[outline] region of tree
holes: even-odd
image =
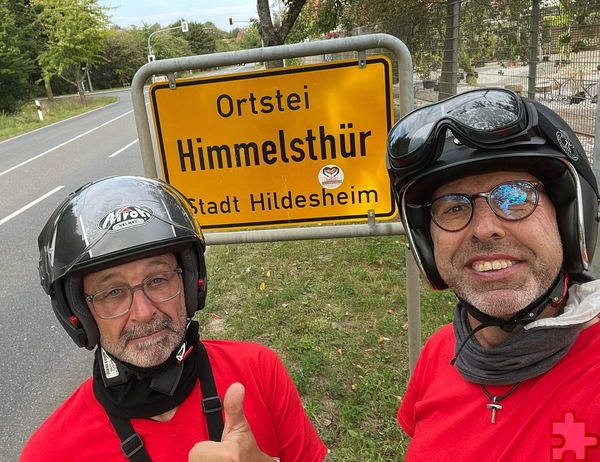
[[[12,2],[8,0],[0,0],[0,63],[2,63],[0,67],[0,112],[10,113],[17,110],[21,102],[31,94],[32,88],[28,81],[29,75],[33,68],[33,61],[27,47],[27,36],[32,32],[26,24],[19,24],[19,19],[26,15],[23,4]]]
[[[262,46],[261,38],[259,28],[259,24],[256,20],[252,20],[249,27],[243,30],[238,30],[236,37],[240,36],[236,43],[239,49],[247,49],[258,48]]]
[[[185,33],[180,30],[173,31],[173,35],[184,39],[188,42],[192,54],[199,55],[215,53],[217,49],[217,41],[225,38],[226,33],[220,30],[211,22],[199,23],[190,21],[188,24],[188,32]]]
[[[344,8],[341,23],[349,33],[370,33],[375,31],[390,34],[400,39],[410,51],[412,56],[414,67],[423,77],[429,77],[431,72],[439,70],[444,36],[445,0],[356,0]]]
[[[276,17],[277,21],[274,23],[270,10],[269,0],[257,0],[257,10],[260,26],[260,32],[264,47],[283,45],[302,9],[307,0],[288,0],[284,2],[284,9],[280,11]],[[276,67],[283,67],[283,60],[279,60],[265,63],[267,68]],[[281,0],[279,0],[279,4],[281,7]]]
[[[157,34],[152,37],[152,49],[156,59],[166,59],[184,56],[189,56],[194,54],[188,42],[184,38],[175,36],[175,35],[168,33]]]
[[[116,86],[123,86],[130,83],[138,69],[147,62],[147,35],[144,30],[135,28],[129,29],[121,29],[113,26],[106,34],[104,40],[102,58],[96,66],[94,72],[94,86],[97,88],[112,88]]]
[[[105,7],[99,6],[97,0],[29,0],[37,16],[36,22],[44,32],[48,39],[46,47],[40,54],[38,61],[42,69],[42,74],[45,82],[49,83],[51,76],[56,75],[75,86],[83,103],[85,99],[83,81],[86,76],[84,71],[97,64],[101,56],[104,35],[109,22]]]
[[[286,40],[287,43],[298,43],[308,39],[315,39],[326,33],[334,31],[340,27],[346,2],[342,0],[307,0]]]

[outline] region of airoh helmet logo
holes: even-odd
[[[110,212],[101,219],[99,223],[99,227],[107,231],[118,231],[132,227],[142,225],[149,221],[154,217],[154,213],[149,207],[139,206],[127,206],[118,208]]]
[[[565,154],[570,157],[573,161],[577,161],[579,157],[579,154],[577,149],[573,143],[567,135],[562,131],[557,131],[556,134],[557,141],[559,145]]]

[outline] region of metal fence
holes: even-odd
[[[578,135],[591,160],[594,149],[597,102],[600,85],[600,0],[580,0],[567,3],[556,0],[532,0],[531,5],[537,3],[539,8],[530,7],[520,11],[505,12],[494,8],[492,1],[488,6],[489,16],[482,16],[481,2],[461,2],[457,82],[457,92],[484,87],[503,87],[512,89],[528,97],[532,97],[556,111],[570,124]],[[442,62],[444,58],[444,14],[431,14],[440,18],[438,27],[432,27],[426,41],[417,49],[410,50],[414,63],[413,86],[415,107],[437,101]],[[350,58],[353,53],[340,53],[304,58],[304,64]],[[351,31],[350,35],[361,35],[373,32],[366,26]],[[320,40],[329,40],[345,33],[326,35]],[[368,54],[386,53],[386,50],[370,50]],[[445,8],[444,1],[430,7]]]
[[[482,20],[474,17],[475,2],[464,2],[462,6],[460,28],[460,67],[457,77],[457,92],[480,87],[496,86],[510,88],[527,96],[532,97],[556,111],[573,127],[591,158],[593,152],[597,103],[600,83],[600,2],[565,2],[547,1],[540,4],[538,9],[530,8],[518,14]],[[438,34],[432,34],[433,40],[422,61],[417,56],[415,69],[422,67],[433,68],[432,77],[433,82],[423,82],[415,72],[415,106],[421,105],[431,101],[437,101],[437,86],[443,54],[443,42]],[[533,85],[534,92],[528,92]]]

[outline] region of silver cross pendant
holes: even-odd
[[[492,403],[487,404],[487,408],[492,410],[491,419],[491,423],[495,423],[496,419],[496,415],[497,411],[503,409],[502,405],[500,405],[497,401],[497,397],[494,397]]]

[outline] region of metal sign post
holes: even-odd
[[[145,175],[152,178],[158,177],[157,162],[153,148],[152,138],[144,94],[145,83],[153,75],[166,74],[169,82],[168,87],[155,87],[164,91],[185,92],[186,80],[176,81],[175,73],[185,71],[235,65],[245,63],[273,61],[282,59],[324,55],[352,51],[357,52],[358,56],[353,67],[375,69],[377,65],[369,64],[365,50],[387,49],[396,57],[399,87],[399,114],[404,115],[413,108],[412,74],[412,59],[406,46],[398,38],[385,34],[373,34],[360,36],[213,54],[152,61],[141,67],[135,75],[132,84],[132,99]],[[377,212],[373,207],[364,207],[362,212],[350,212],[351,219],[363,223],[347,225],[272,229],[261,229],[246,231],[206,232],[206,241],[208,245],[253,242],[265,242],[291,240],[392,235],[405,234],[400,221],[386,222],[376,222],[376,216],[389,218],[393,210],[392,204],[387,204]],[[179,159],[178,176],[192,169],[191,158],[185,154],[195,155],[196,171],[204,158],[205,166],[210,164],[210,159],[198,154],[199,144],[207,142],[200,136],[195,137],[191,125],[176,123],[167,139],[158,130],[157,143],[163,143],[161,155],[174,148]],[[412,371],[420,350],[421,343],[419,317],[420,310],[418,269],[410,252],[406,252],[407,278],[407,292],[409,363]],[[277,88],[270,88],[274,99],[266,102],[281,104],[284,109],[286,105],[291,112],[310,105],[310,98],[318,93],[318,80],[308,81],[306,89],[291,77],[290,89],[281,89],[278,97]],[[385,168],[385,133],[378,133],[377,146],[369,146],[369,152],[374,152],[368,167],[361,166],[366,177],[374,171],[377,178]],[[252,214],[242,217],[241,193],[234,193],[241,219],[232,227],[245,227],[252,223],[265,226],[295,223],[295,216],[276,216],[274,224],[258,217],[255,221]],[[360,110],[367,112],[367,102],[364,97],[354,101],[359,110],[351,111],[352,117],[366,128],[357,127],[359,144],[355,144],[354,153],[360,152],[360,131],[364,133],[364,153],[367,149],[368,129],[366,120],[361,119]],[[317,172],[300,172],[301,176],[315,179],[320,171],[323,177],[321,186],[338,174],[339,166],[327,159],[328,163],[318,166]],[[227,204],[227,196],[203,202],[207,211],[221,211],[224,216],[226,210],[235,210],[236,204],[232,193]],[[392,95],[388,94],[388,101],[378,100],[371,103],[375,107],[374,118],[383,118],[388,128],[390,123],[388,119]],[[231,114],[249,107],[237,101],[245,98],[236,96],[231,99],[231,108],[226,105],[230,100],[224,96],[222,100],[223,106],[219,109],[222,114]],[[346,104],[354,97],[350,89],[345,93],[337,93],[337,97],[326,103],[333,109]],[[329,127],[322,130],[333,130],[318,117],[325,117],[327,110],[324,105],[321,112],[311,115],[304,123],[314,123],[318,134],[319,127]],[[246,163],[246,150],[238,151],[239,157],[229,157],[221,151],[221,162]],[[170,111],[177,111],[167,96],[164,102],[157,93],[155,105],[158,110],[158,123],[163,124],[161,104],[171,104]],[[276,158],[283,162],[281,150],[277,155],[267,149],[266,154],[263,148],[259,160],[267,163]],[[184,186],[178,186],[184,194],[195,200],[197,209],[205,192],[186,191]],[[339,119],[333,119],[339,126],[334,128],[338,135],[350,127],[339,124],[356,123],[352,120],[344,121]],[[163,167],[170,180],[174,177],[171,164],[163,158]],[[298,221],[330,221],[317,215],[310,217],[298,217]],[[200,127],[206,122],[197,116],[186,123]],[[230,91],[226,89],[221,92],[217,90],[212,94],[213,100],[221,94],[228,95]],[[347,78],[338,85],[343,91],[343,86],[351,84]],[[283,127],[285,117],[281,118],[275,126]],[[261,93],[268,92],[267,85],[259,88]],[[324,144],[315,156],[323,156]],[[219,156],[215,154],[213,166],[218,165]],[[357,180],[359,175],[350,168],[351,175]],[[214,228],[226,228],[222,224],[215,222]],[[288,164],[291,158],[291,145],[287,154]],[[224,169],[217,169],[216,177],[220,177]],[[310,138],[314,134],[304,134],[305,142]],[[255,199],[255,208],[260,206],[260,199]],[[340,157],[338,144],[336,150],[336,160]],[[270,107],[266,103],[257,110]],[[294,204],[299,205],[295,198],[305,193],[294,196]],[[257,158],[247,159],[251,164]],[[295,133],[292,139],[301,138]],[[205,186],[205,191],[215,186]],[[217,147],[217,141],[209,143]],[[324,137],[332,134],[325,131]],[[385,189],[389,190],[387,179]],[[245,199],[249,192],[243,192]],[[293,188],[303,188],[300,184]],[[221,188],[221,196],[226,191]],[[306,151],[304,160],[310,151]],[[377,158],[375,151],[380,151]],[[250,213],[249,208],[243,213]],[[276,130],[277,138],[280,132]],[[285,175],[282,170],[279,175]],[[190,151],[189,140],[192,144]]]

